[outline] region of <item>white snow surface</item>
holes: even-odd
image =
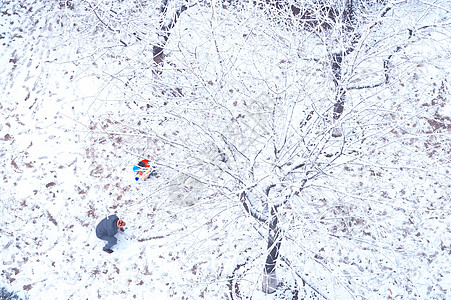
[[[153,80],[151,71],[144,66],[152,63],[140,60],[152,51],[124,34],[128,47],[120,48],[98,38],[89,39],[89,32],[71,32],[72,11],[60,5],[73,1],[54,1],[53,5],[31,0],[22,4],[4,0],[0,7],[0,158],[1,165],[0,211],[0,284],[23,298],[38,299],[230,299],[232,290],[245,299],[295,299],[289,290],[266,296],[261,290],[262,271],[265,259],[267,229],[245,213],[236,195],[197,194],[199,187],[188,183],[176,173],[162,171],[159,176],[139,184],[134,181],[132,166],[142,157],[154,159],[163,156],[164,148],[159,141],[147,140],[141,145],[130,145],[126,132],[104,134],[119,123],[146,117],[146,113],[139,106],[146,95],[145,85]],[[358,167],[344,168],[314,183],[306,197],[289,204],[282,225],[288,242],[282,246],[283,255],[297,264],[292,268],[281,262],[285,271],[277,274],[286,284],[300,285],[299,273],[329,299],[446,299],[451,297],[451,192],[449,147],[451,107],[448,76],[443,89],[417,90],[416,107],[424,107],[425,125],[431,115],[439,115],[446,129],[436,133],[425,133],[407,119],[394,121],[386,135],[393,134],[404,141],[374,152],[374,157],[359,161]],[[254,84],[246,93],[265,105],[266,94],[261,90],[273,82],[254,79],[258,76],[269,79],[273,75],[260,56],[276,60],[294,49],[299,40],[288,35],[279,47],[291,50],[276,54],[266,51],[270,46],[251,41],[254,35],[278,36],[277,27],[271,32],[259,32],[251,15],[246,18],[193,7],[180,20],[167,46],[169,52],[166,79],[187,86],[190,79],[176,77],[183,68],[194,68],[184,48],[199,49],[196,58],[210,62],[198,70],[205,91],[222,79],[218,74],[232,62],[240,66],[226,74],[235,81],[229,84],[238,90],[250,82]],[[451,45],[449,33],[430,37],[444,48],[437,50],[420,41],[405,51],[413,57],[409,62],[420,66],[401,75],[421,78],[418,83],[428,87],[432,76],[444,79],[450,71],[449,50]],[[126,233],[116,235],[118,242],[112,254],[101,252],[104,242],[96,238],[95,228],[99,221],[110,214],[116,214],[127,222]],[[140,74],[129,81],[131,87],[141,75],[144,81],[142,90],[134,90],[138,107],[129,109],[130,103],[124,102],[120,84],[112,78],[126,78],[137,64],[144,65]],[[313,74],[297,74],[295,67],[281,67],[281,73],[308,80],[305,84],[313,89],[327,79]],[[434,160],[434,155],[441,157],[434,170],[439,176],[414,171]],[[203,32],[220,26],[223,36],[218,37],[218,44],[210,43]],[[393,168],[412,167],[411,175],[404,177],[386,167],[388,158],[393,159]],[[394,84],[388,89],[395,94],[410,95],[412,86]],[[240,54],[242,50],[228,45],[253,43],[252,57]],[[373,97],[372,92],[361,92],[353,96],[355,110],[359,110],[360,99]],[[231,92],[223,104],[235,110],[233,102],[242,100]],[[337,215],[347,210],[348,219],[332,229]],[[135,21],[144,33],[153,24],[141,22],[138,12]],[[208,90],[212,98],[222,94],[229,86]],[[232,26],[238,21],[248,30],[249,38]],[[266,130],[255,125],[261,120],[254,116],[251,122],[254,132]],[[230,285],[232,273],[241,280],[238,288]],[[425,145],[431,136],[447,143]],[[223,56],[230,55],[230,61],[216,56],[216,47],[221,47]],[[394,58],[393,64],[408,64],[401,56]],[[211,27],[199,25],[212,14]],[[379,108],[396,110],[396,105],[384,103]],[[173,125],[163,131],[173,133],[180,129]],[[366,205],[353,204],[359,194]],[[154,41],[154,32],[148,32],[145,41]],[[318,294],[306,292],[303,297],[321,298]],[[422,60],[432,50],[433,62]],[[161,190],[168,182],[174,183],[171,190]],[[324,49],[315,49],[307,52],[320,55]],[[295,210],[303,219],[290,219]],[[449,8],[442,21],[449,24]],[[68,19],[57,19],[66,9]],[[231,135],[238,129],[231,126],[226,128]],[[112,79],[109,86],[99,74]],[[354,290],[346,288],[348,280],[353,282]],[[306,42],[297,48],[314,48]],[[296,68],[308,68],[300,60]],[[327,206],[325,199],[331,199],[333,205]],[[448,50],[448,61],[441,55]],[[440,103],[433,103],[432,99],[442,99]],[[322,92],[315,89],[312,97]],[[258,176],[265,177],[265,168]],[[320,239],[329,234],[331,239]]]

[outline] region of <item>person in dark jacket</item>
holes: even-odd
[[[124,226],[127,224],[123,220],[119,219],[116,215],[112,215],[105,218],[97,225],[96,230],[96,236],[100,239],[108,242],[102,250],[108,253],[113,253],[114,251],[110,249],[117,243],[117,238],[113,236],[119,232],[125,232]]]

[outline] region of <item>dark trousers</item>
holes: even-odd
[[[112,249],[110,248],[117,244],[117,238],[116,238],[113,236],[96,236],[100,239],[109,242],[105,245],[105,249]]]

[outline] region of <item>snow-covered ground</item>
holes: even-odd
[[[61,58],[70,58],[70,44],[58,49],[58,36],[53,40],[51,26],[57,26],[45,18],[47,12],[43,3],[37,2],[28,6],[12,2],[2,4],[0,74],[1,89],[0,116],[2,182],[0,186],[1,216],[1,284],[23,296],[28,296],[32,299],[88,299],[105,298],[148,299],[149,295],[157,299],[165,298],[166,293],[180,273],[170,247],[160,247],[167,243],[139,242],[135,239],[151,229],[153,225],[146,222],[139,216],[140,212],[129,210],[128,203],[144,198],[133,181],[133,174],[128,171],[138,158],[118,153],[111,147],[100,148],[92,145],[92,136],[84,125],[90,122],[83,115],[98,87],[92,78],[84,80],[73,80],[75,65]],[[104,243],[95,237],[95,225],[109,213],[116,213],[128,222],[129,230],[120,236],[116,254],[108,255],[101,251]]]
[[[227,276],[217,274],[219,268],[214,259],[223,255],[215,242],[222,237],[214,237],[212,244],[205,239],[212,235],[208,229],[214,225],[200,207],[191,207],[188,216],[177,220],[186,210],[185,206],[169,211],[158,190],[144,189],[135,182],[131,167],[139,160],[139,156],[121,151],[99,134],[103,129],[90,119],[91,111],[95,115],[102,86],[95,76],[84,72],[78,62],[85,53],[76,53],[76,48],[84,46],[66,36],[62,39],[50,15],[54,13],[41,1],[30,1],[28,5],[7,1],[1,5],[0,106],[0,153],[2,182],[0,186],[1,218],[3,224],[0,229],[1,285],[25,298],[34,299],[163,299],[170,297],[190,299],[206,297],[208,288],[217,296],[228,292]],[[95,237],[95,228],[100,219],[114,213],[127,221],[126,233],[117,235],[119,242],[110,256],[101,250],[105,243]],[[236,251],[224,255],[230,258],[229,270],[235,266],[241,246]],[[212,273],[198,277],[200,266]],[[198,228],[190,232],[184,231],[188,226]],[[219,204],[218,210],[226,209]],[[204,253],[197,258],[196,252]],[[155,178],[152,184],[159,185]]]
[[[67,25],[74,21],[70,15],[60,23],[56,21],[70,1],[56,1],[51,5],[31,0],[23,4],[4,0],[0,7],[0,159],[1,164],[0,205],[1,209],[0,244],[0,284],[24,298],[37,299],[230,299],[232,292],[251,299],[290,299],[295,297],[280,290],[276,295],[265,295],[261,290],[261,271],[265,260],[267,231],[246,214],[239,202],[226,197],[216,198],[214,191],[195,204],[188,188],[181,197],[185,200],[175,201],[183,183],[175,172],[165,171],[148,181],[136,184],[131,168],[143,156],[153,159],[161,156],[165,148],[159,140],[147,139],[139,145],[139,137],[126,138],[131,131],[112,133],[124,119],[110,114],[109,106],[121,113],[143,111],[142,115],[129,115],[126,125],[130,119],[146,116],[141,107],[126,109],[119,86],[115,89],[115,75],[130,72],[129,59],[145,57],[146,48],[139,44],[124,48],[124,60],[117,56],[118,49],[99,50],[98,37],[89,44],[84,32],[71,32]],[[406,120],[397,120],[392,133],[408,141],[374,153],[380,155],[361,162],[358,174],[350,167],[315,185],[326,185],[338,177],[349,178],[349,182],[337,184],[334,191],[312,193],[300,203],[303,220],[293,223],[288,216],[283,229],[292,230],[292,224],[305,226],[303,240],[284,244],[286,256],[298,253],[303,269],[284,266],[285,270],[310,275],[317,288],[322,276],[334,279],[336,283],[318,287],[331,299],[347,299],[351,293],[336,282],[351,280],[364,282],[356,291],[367,291],[374,297],[400,299],[445,299],[451,295],[451,259],[450,152],[432,141],[432,134],[422,132]],[[194,7],[189,18],[182,19],[168,47],[176,53],[169,60],[167,82],[179,80],[177,67],[192,62],[186,53],[210,62],[199,76],[212,96],[223,91],[214,89],[212,81],[218,80],[214,43],[209,50],[189,53],[189,48],[205,42],[201,32],[222,26],[225,33],[234,17],[214,16],[211,27],[191,29],[190,33],[199,33],[182,46],[177,45],[189,24],[201,24],[208,14]],[[433,137],[450,145],[450,117],[449,82],[443,81],[446,87],[418,90],[417,106],[438,117],[443,123],[424,122],[443,131]],[[100,251],[105,243],[95,237],[95,227],[101,219],[114,213],[127,222],[126,232],[118,235],[118,244],[110,255]],[[377,157],[384,158],[394,156],[394,166],[420,168],[418,161],[440,161],[435,170],[440,178],[413,172],[411,177],[386,177],[398,179],[398,186],[382,179],[391,169],[379,168]],[[245,70],[251,65],[256,66],[255,72],[230,85],[235,87],[247,81],[255,80],[255,86],[271,84],[253,78],[257,76],[272,77],[259,61],[258,50],[249,65],[236,58],[241,55],[231,47],[226,53]],[[427,78],[434,72],[437,78],[442,78],[444,69],[449,71],[449,61],[432,53],[437,60],[404,76]],[[361,187],[362,197],[384,190],[386,194],[375,196],[370,208],[347,203],[346,196],[351,187],[357,192]],[[247,36],[230,29],[230,34],[223,37],[222,49],[230,43],[252,43],[252,35],[276,34],[272,32],[261,33],[256,26]],[[353,226],[333,229],[334,220],[346,210],[352,217]],[[449,53],[450,37],[438,34],[430,38],[445,46],[436,53]],[[409,63],[423,57],[429,48],[420,45],[417,50],[412,46]],[[405,95],[413,94],[401,81],[389,87]],[[338,203],[327,207],[325,203],[311,199],[332,198]],[[282,272],[281,278],[294,285],[296,277]],[[415,148],[418,133],[427,136],[420,148]],[[409,190],[412,177],[425,186]],[[326,232],[335,237],[328,241],[315,241]],[[228,105],[234,106],[239,97],[231,92]],[[256,24],[242,18],[242,28],[251,28]],[[343,232],[352,235],[354,239],[336,239]],[[98,74],[111,76],[111,84],[105,88],[105,79]],[[360,254],[352,254],[353,242],[362,250]],[[405,197],[399,197],[400,185],[405,185]],[[449,7],[441,22],[449,22]],[[292,216],[296,208],[289,207],[285,215]],[[382,286],[369,287],[364,284],[382,282]],[[301,237],[287,232],[287,240]],[[234,286],[236,273],[243,281]],[[325,79],[306,83],[313,86]],[[401,57],[395,64],[407,64]],[[362,92],[357,98],[371,97]],[[268,47],[255,43],[255,49]],[[144,97],[137,91],[135,100]],[[176,127],[164,129],[173,133]],[[286,44],[298,42],[285,40]]]

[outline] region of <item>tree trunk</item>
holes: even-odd
[[[262,288],[264,293],[269,294],[274,293],[277,289],[277,283],[276,268],[277,260],[279,256],[279,251],[281,246],[281,242],[280,229],[278,225],[277,207],[271,207],[271,217],[269,222],[269,226],[268,247],[267,245],[268,254],[266,260],[264,269],[263,276]]]
[[[187,5],[183,5],[176,10],[175,14],[172,19],[170,19],[166,25],[163,17],[161,22],[159,34],[158,35],[160,40],[158,45],[153,45],[153,59],[157,66],[161,66],[163,64],[164,58],[163,50],[168,40],[172,30],[176,24],[181,13],[188,9]],[[160,13],[164,16],[167,12],[168,6],[168,0],[164,0],[160,9]],[[159,72],[157,71],[158,76]]]
[[[344,56],[343,52],[338,53],[331,54],[331,64],[332,72],[334,77],[333,79],[336,89],[335,99],[335,103],[333,109],[333,118],[332,122],[334,123],[341,117],[344,107],[346,95],[346,91],[341,85],[342,63]],[[342,135],[341,128],[334,128],[332,132],[332,136],[337,137]]]

